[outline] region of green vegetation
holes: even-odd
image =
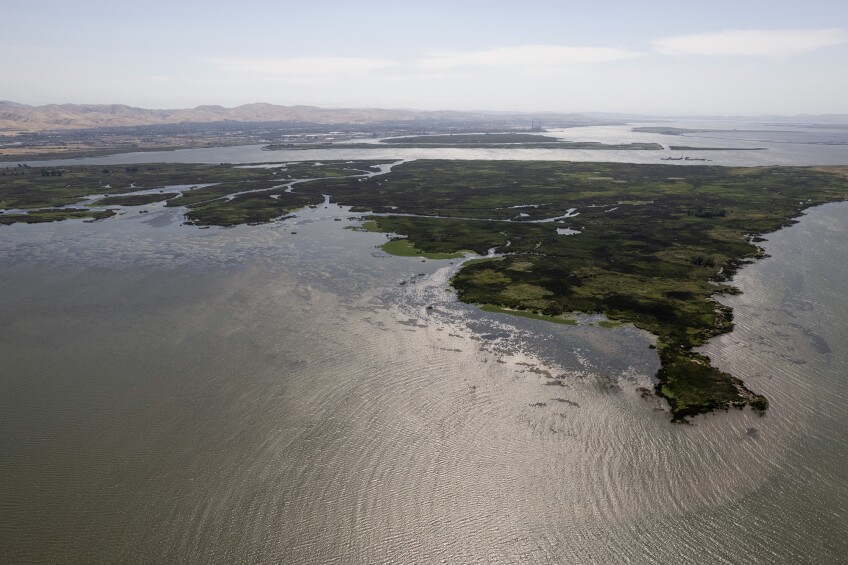
[[[324,163],[295,163],[282,167],[260,168],[225,165],[152,164],[140,165],[52,167],[36,167],[22,166],[0,169],[0,210],[44,209],[79,204],[88,196],[106,194],[90,206],[124,205],[129,206],[165,200],[168,206],[185,206],[191,209],[187,219],[198,224],[211,225],[229,225],[270,221],[292,210],[323,201],[323,197],[285,193],[283,187],[291,181],[302,179],[323,179],[372,173],[377,161],[337,162]],[[36,221],[36,217],[49,217],[51,221],[83,217],[80,212],[69,207],[33,214],[6,214],[3,223]],[[137,191],[163,188],[160,194],[130,194]],[[173,186],[182,186],[180,195],[166,190]],[[230,199],[232,195],[256,190],[253,195],[243,194]],[[91,210],[84,217],[95,217]]]
[[[104,156],[134,152],[171,151],[186,148],[180,145],[165,145],[150,147],[140,147],[136,145],[121,145],[107,148],[69,148],[46,151],[22,151],[9,154],[0,153],[0,162],[40,161],[66,159],[75,159]]]
[[[476,258],[467,260],[463,262],[463,266],[467,266],[480,263],[495,261],[499,261],[504,257],[484,257],[480,258]]]
[[[467,145],[490,144],[513,144],[536,143],[559,143],[559,139],[550,136],[522,133],[485,133],[481,134],[460,134],[415,136],[384,139],[381,143],[423,146],[434,144],[441,145]]]
[[[513,149],[518,147],[528,149],[551,149],[628,150],[662,150],[663,146],[656,143],[636,143],[608,144],[597,142],[575,141],[567,141],[547,136],[516,133],[501,133],[499,134],[466,134],[417,136],[397,138],[388,138],[376,143],[271,144],[262,148],[269,151],[288,150],[332,149],[441,148]]]
[[[403,234],[420,251],[448,253],[467,248],[483,255],[490,248],[507,255],[499,261],[468,262],[452,280],[461,301],[556,318],[567,312],[601,312],[612,322],[631,323],[656,335],[662,367],[656,392],[668,400],[676,419],[721,408],[749,405],[763,411],[768,400],[748,390],[741,381],[709,365],[709,359],[693,351],[712,337],[732,330],[732,312],[712,299],[713,294],[735,292],[735,288],[714,281],[727,280],[742,263],[761,254],[751,237],[780,229],[807,207],[848,197],[848,181],[834,171],[795,167],[743,168],[622,164],[479,161],[414,161],[394,168],[391,175],[365,180],[334,179],[303,186],[303,190],[332,194],[335,201],[384,214],[368,218],[383,231]],[[567,237],[557,235],[556,228],[580,229],[581,234]],[[567,213],[575,207],[580,215]]]
[[[369,220],[362,223],[362,225],[357,228],[354,228],[358,231],[361,231],[374,233],[381,232],[377,222],[373,220]]]
[[[525,310],[520,310],[510,309],[499,306],[488,304],[480,305],[480,309],[487,312],[498,313],[504,313],[512,315],[566,325],[576,325],[577,321],[571,318],[556,316],[550,316]]]
[[[656,143],[637,142],[622,144],[608,144],[597,142],[561,141],[556,148],[567,149],[607,150],[662,150],[663,146]]]
[[[9,225],[15,223],[28,223],[28,224],[53,222],[69,219],[83,219],[91,221],[102,219],[113,216],[115,212],[111,210],[95,211],[85,209],[71,208],[65,208],[63,209],[41,209],[33,210],[23,213],[0,214],[0,225]]]
[[[464,252],[445,253],[441,252],[425,252],[418,249],[407,239],[397,238],[389,241],[382,246],[382,250],[391,255],[409,257],[420,257],[432,259],[452,259],[464,257]]]
[[[78,203],[87,196],[97,194],[113,195],[169,186],[224,182],[230,179],[241,182],[267,177],[268,171],[251,169],[237,169],[230,166],[214,165],[152,164],[132,166],[106,166],[64,167],[60,169],[62,175],[48,176],[42,175],[43,168],[20,167],[0,169],[0,208],[36,208],[65,205]]]
[[[634,127],[631,131],[635,132],[650,133],[654,133],[666,135],[681,135],[689,133],[699,133],[711,130],[694,129],[673,127],[661,126],[646,126],[642,127]]]
[[[660,350],[662,365],[657,375],[659,382],[659,394],[667,399],[677,420],[689,416],[718,409],[725,409],[730,406],[743,407],[747,404],[760,413],[768,408],[768,401],[765,397],[755,394],[748,390],[740,380],[710,365],[708,357],[693,352]]]
[[[713,294],[738,292],[724,283],[741,264],[761,255],[756,238],[790,223],[807,207],[848,198],[848,168],[763,167],[759,168],[518,161],[418,161],[397,165],[389,175],[365,176],[377,162],[296,163],[282,168],[246,168],[218,165],[156,165],[114,168],[70,167],[45,175],[40,169],[18,168],[0,172],[0,205],[7,210],[34,209],[30,214],[11,213],[0,216],[3,223],[104,217],[114,212],[58,207],[106,192],[128,197],[132,191],[177,185],[211,185],[182,191],[166,205],[187,207],[186,218],[195,224],[224,226],[272,221],[297,209],[322,203],[326,194],[357,211],[370,212],[361,229],[402,235],[383,246],[387,252],[408,256],[440,258],[459,257],[467,249],[482,255],[492,249],[503,257],[466,261],[452,282],[460,299],[492,310],[569,324],[572,312],[603,313],[608,320],[597,325],[629,323],[655,334],[661,365],[656,392],[668,400],[675,419],[735,405],[765,410],[769,401],[747,389],[740,380],[710,365],[709,359],[694,350],[710,338],[732,330],[732,311],[713,300]],[[556,229],[580,230],[578,235],[560,236]],[[311,179],[286,192],[293,179]]]
[[[253,224],[266,223],[285,216],[296,210],[312,205],[316,205],[324,201],[322,196],[285,193],[281,189],[239,195],[229,199],[215,199],[211,201],[193,205],[186,215],[187,220],[196,225],[231,226],[241,224]]]

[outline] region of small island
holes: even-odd
[[[602,313],[612,322],[632,324],[655,335],[660,363],[655,392],[667,400],[675,421],[719,409],[748,406],[762,413],[769,401],[746,386],[741,380],[711,365],[710,359],[696,350],[711,338],[733,330],[732,311],[715,300],[717,294],[739,292],[727,283],[741,264],[763,256],[759,237],[792,223],[807,207],[848,199],[848,167],[728,167],[522,161],[449,161],[419,160],[396,165],[389,173],[381,174],[379,161],[297,163],[265,168],[245,168],[228,165],[150,165],[112,168],[70,167],[48,174],[36,168],[6,169],[0,177],[1,223],[104,217],[114,213],[109,204],[129,206],[157,201],[184,209],[187,223],[201,226],[264,223],[283,218],[299,209],[331,200],[366,214],[366,230],[396,234],[387,251],[403,256],[458,257],[468,250],[491,257],[465,262],[451,281],[459,299],[491,311],[511,312],[561,323],[572,323],[574,313]],[[192,185],[177,192],[167,187]]]
[[[459,145],[504,144],[551,143],[559,143],[559,139],[545,135],[521,133],[485,133],[463,134],[430,135],[408,136],[382,139],[381,143],[418,146],[439,145]]]

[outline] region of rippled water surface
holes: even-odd
[[[735,280],[745,294],[723,299],[734,308],[737,329],[704,348],[717,363],[772,399],[767,416],[736,410],[673,426],[660,401],[639,395],[659,366],[649,335],[630,327],[609,330],[590,324],[561,326],[478,311],[456,301],[446,285],[456,263],[386,256],[376,248],[386,236],[345,230],[354,216],[336,205],[300,212],[296,218],[265,226],[202,230],[182,225],[179,210],[151,205],[105,221],[7,226],[0,237],[0,475],[0,562],[150,563],[431,563],[839,563],[848,555],[848,491],[844,485],[848,449],[848,324],[848,203],[814,208],[800,223],[771,236],[765,245],[771,257],[744,269]]]

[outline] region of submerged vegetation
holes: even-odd
[[[168,207],[184,207],[188,223],[225,226],[273,221],[302,207],[319,205],[328,194],[333,201],[368,214],[362,229],[396,234],[383,249],[397,255],[437,258],[460,257],[466,249],[484,255],[492,251],[501,257],[466,262],[452,281],[460,299],[491,311],[508,312],[561,323],[574,323],[573,312],[601,313],[615,323],[630,323],[654,334],[661,363],[655,392],[669,401],[674,419],[733,406],[765,410],[769,401],[749,390],[740,380],[712,366],[709,359],[695,350],[710,338],[732,330],[732,311],[712,299],[715,294],[737,292],[725,283],[742,263],[761,255],[757,237],[787,225],[807,207],[848,197],[848,178],[841,169],[789,167],[735,168],[692,166],[513,161],[413,161],[395,167],[390,174],[374,175],[376,162],[299,163],[263,168],[243,168],[220,165],[150,165],[112,168],[68,167],[60,174],[42,175],[38,169],[8,170],[0,179],[0,205],[11,212],[0,216],[3,223],[101,217],[115,213],[96,207],[166,201]],[[84,198],[109,192],[110,196],[91,200],[89,209],[78,207]]]

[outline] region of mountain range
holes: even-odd
[[[256,103],[230,108],[214,105],[204,105],[189,109],[147,109],[117,104],[55,104],[35,106],[0,100],[0,131],[8,133],[112,127],[120,127],[188,123],[241,122],[292,122],[322,124],[364,124],[386,122],[412,122],[424,120],[456,121],[481,120],[496,122],[541,120],[549,123],[588,124],[600,121],[580,114],[538,113],[534,114],[493,112],[423,111],[414,110],[365,108],[357,109],[331,109],[300,105],[290,106]]]

